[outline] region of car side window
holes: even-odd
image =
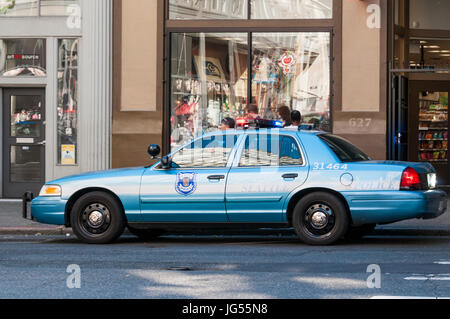
[[[236,144],[238,137],[237,135],[218,135],[216,136],[211,136],[198,139],[180,150],[172,156],[173,167],[178,168],[215,168],[226,167],[231,152]]]
[[[302,165],[303,163],[298,145],[294,138],[288,136],[284,136],[265,134],[252,134],[247,137],[241,157],[239,167],[270,166],[281,166]]]
[[[296,141],[291,137],[283,136],[281,140],[280,153],[280,166],[284,166],[303,165],[303,161],[299,147]]]

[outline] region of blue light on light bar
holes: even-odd
[[[284,124],[280,121],[274,121],[274,126],[277,127],[282,127],[283,125]]]

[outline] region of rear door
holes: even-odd
[[[230,222],[243,223],[279,223],[284,222],[282,212],[284,203],[288,194],[305,182],[308,175],[308,167],[300,144],[296,135],[287,135],[268,133],[261,133],[256,131],[248,133],[237,154],[229,175],[226,190],[226,202],[227,214]]]
[[[172,155],[173,167],[169,169],[153,168],[148,168],[142,178],[140,199],[143,222],[162,222],[223,223],[228,221],[225,208],[225,190],[226,180],[231,166],[234,149],[238,139],[238,135],[217,135],[198,139]]]

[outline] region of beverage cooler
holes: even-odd
[[[412,148],[416,149],[414,161],[425,162],[431,163],[437,170],[439,179],[438,183],[441,185],[449,185],[450,183],[448,179],[449,171],[448,137],[449,129],[448,104],[448,92],[429,92],[425,91],[419,93],[418,108],[418,125],[416,126],[418,130],[418,139],[416,143],[417,147]]]

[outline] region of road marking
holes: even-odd
[[[435,264],[444,265],[450,265],[450,261],[438,261],[434,262]]]
[[[369,299],[398,299],[396,300],[405,299],[416,299],[421,300],[419,299],[428,300],[430,299],[435,300],[439,300],[450,299],[450,297],[427,297],[409,296],[374,296]]]
[[[434,281],[450,281],[450,275],[448,274],[431,275],[433,274],[429,275],[421,275],[405,277],[404,280],[410,280],[425,281],[429,280]]]

